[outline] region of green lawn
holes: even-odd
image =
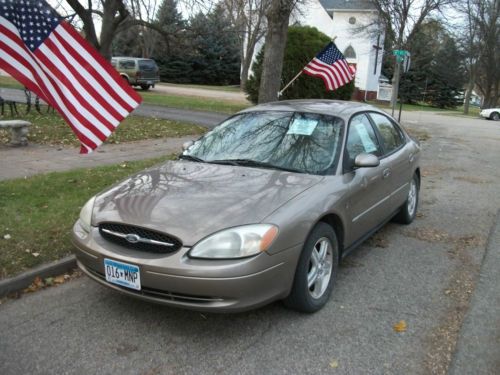
[[[23,179],[8,180],[0,182],[0,278],[11,276],[38,265],[61,258],[71,253],[70,234],[73,223],[77,220],[81,207],[89,198],[103,189],[133,173],[173,157],[164,157],[149,160],[129,162],[118,165],[108,166],[45,174]]]
[[[166,83],[162,82],[156,85],[161,85],[174,87],[185,88],[183,87],[191,88],[195,88],[212,90],[216,91],[235,92],[239,92],[241,91],[239,86],[235,85],[227,86],[205,85],[201,84],[184,84]]]
[[[176,121],[146,117],[134,116],[128,116],[120,125],[107,141],[107,143],[120,143],[148,139],[170,137],[179,137],[194,134],[201,134],[205,132],[206,128],[196,125]],[[29,114],[23,114],[18,117],[31,122],[33,124],[28,135],[29,141],[34,143],[43,144],[69,146],[78,146],[79,142],[70,128],[58,114],[53,112],[47,113],[46,107],[42,107],[42,112],[41,114],[32,109]],[[0,130],[0,142],[7,143],[10,138],[10,133],[6,130]],[[0,119],[11,119],[14,117],[6,116],[0,116]],[[24,113],[24,109],[22,105],[18,107],[20,113]],[[10,111],[5,112],[10,115]]]
[[[144,99],[144,103],[149,104],[172,107],[176,108],[198,110],[224,113],[231,114],[239,111],[250,106],[250,104],[244,104],[237,102],[219,99],[208,98],[200,97],[184,96],[165,94],[161,93],[147,92],[141,91],[140,94]]]
[[[13,88],[19,89],[23,89],[25,87],[18,82],[12,78],[7,76],[0,76],[0,87]]]

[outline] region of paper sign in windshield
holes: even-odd
[[[313,119],[299,118],[295,118],[290,126],[288,131],[287,134],[302,135],[310,136],[313,133],[317,126],[318,122],[318,120]]]
[[[359,136],[364,148],[366,153],[371,153],[377,150],[377,148],[373,141],[370,137],[363,123],[358,123],[354,125]]]

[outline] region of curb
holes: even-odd
[[[71,255],[59,260],[44,264],[33,269],[13,277],[2,280],[0,280],[0,297],[3,297],[10,293],[18,291],[27,288],[37,276],[43,279],[46,278],[60,275],[77,267],[75,255]]]

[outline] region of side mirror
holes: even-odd
[[[354,161],[354,166],[358,168],[367,167],[375,167],[379,166],[380,162],[379,158],[376,156],[372,154],[364,153],[360,153],[362,154],[357,155]]]
[[[194,144],[194,141],[188,141],[184,143],[183,142],[182,149],[185,151],[189,148]]]

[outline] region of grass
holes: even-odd
[[[162,82],[156,85],[161,85],[175,87],[184,88],[188,88],[205,89],[217,91],[232,92],[241,92],[240,87],[236,85],[228,86],[205,85],[201,84],[178,84]]]
[[[185,109],[206,111],[232,114],[250,106],[250,104],[245,104],[228,100],[199,97],[184,96],[150,92],[140,92],[140,95],[144,98],[144,103],[149,104]]]
[[[128,116],[120,125],[107,141],[107,143],[120,143],[148,139],[171,137],[179,137],[194,134],[203,134],[206,130],[204,127],[171,120],[159,119],[150,117]],[[32,109],[29,114],[23,114],[17,117],[29,121],[33,124],[28,135],[29,141],[33,143],[64,146],[79,146],[78,140],[70,128],[60,116],[56,113],[47,113],[46,107],[42,107],[42,112],[41,114]],[[9,130],[0,130],[0,142],[7,143],[10,138]],[[15,118],[10,116],[0,116],[0,119],[5,120]],[[22,105],[17,107],[20,113],[24,113],[24,109]],[[5,112],[10,114],[8,110]]]
[[[18,82],[11,77],[7,76],[0,76],[0,87],[11,88],[20,89],[24,89],[23,85]]]
[[[0,278],[12,276],[40,264],[59,259],[71,253],[70,233],[73,224],[77,219],[81,208],[86,200],[103,189],[133,173],[172,157],[164,157],[140,161],[128,162],[117,165],[75,170],[67,172],[58,172],[35,176],[29,178],[4,181],[0,182]]]

